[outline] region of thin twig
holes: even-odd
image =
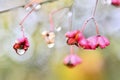
[[[96,9],[98,4],[98,0],[96,0],[95,6],[93,10],[92,16],[94,17],[96,12]]]
[[[74,49],[72,44],[70,47],[70,54],[73,54],[74,53]]]
[[[59,9],[58,9],[54,11],[52,11],[49,15],[50,27],[50,31],[54,31],[54,26],[53,15],[58,12],[62,10],[63,9],[65,8],[61,8]]]
[[[68,14],[69,18],[69,25],[70,23],[69,31],[71,31],[73,27],[73,4],[71,8],[68,9],[70,9],[69,12],[69,16]]]
[[[99,34],[98,23],[96,22],[95,18],[92,18],[94,23],[96,27],[96,32],[98,36]]]
[[[90,18],[89,18],[86,20],[85,20],[81,30],[81,32],[83,32],[87,24],[92,18],[91,16]]]
[[[23,23],[27,18],[34,10],[34,7],[23,19],[20,23],[19,25],[22,25]]]
[[[34,10],[34,7],[22,20],[19,24],[21,27],[21,29],[23,37],[25,37],[24,32],[24,28],[23,24],[24,22],[27,18]]]
[[[81,32],[83,32],[88,22],[92,19],[94,21],[96,28],[96,33],[99,34],[98,26],[96,21],[94,17],[95,17],[97,5],[98,5],[98,0],[96,0],[95,6],[93,10],[93,12],[91,16],[91,17],[84,21],[84,23],[82,27]]]
[[[3,13],[14,10],[20,8],[21,7],[25,8],[23,7],[27,4],[23,4],[23,5],[16,6],[5,10],[1,10],[0,13]],[[48,3],[54,2],[55,1],[59,1],[57,0],[48,0],[50,1],[45,1],[38,4],[42,5]]]
[[[24,31],[24,27],[21,23],[20,27],[21,25],[22,36],[25,37]]]

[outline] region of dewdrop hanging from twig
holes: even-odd
[[[25,37],[17,39],[13,47],[16,52],[18,55],[22,55],[25,54],[25,53],[28,49],[30,45],[29,44],[27,37]]]
[[[25,54],[25,53],[28,49],[30,45],[29,44],[28,38],[25,36],[24,32],[24,28],[23,24],[29,15],[34,11],[40,9],[40,6],[38,5],[39,3],[35,1],[37,0],[33,0],[29,2],[25,7],[26,8],[31,8],[31,10],[29,12],[22,20],[19,24],[21,28],[22,36],[22,38],[17,39],[14,45],[13,46],[14,49],[18,55],[22,55]]]

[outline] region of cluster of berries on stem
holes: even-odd
[[[98,27],[98,24],[96,20],[95,19],[95,15],[98,2],[98,0],[96,0],[95,6],[93,10],[92,14],[90,18],[86,19],[83,25],[81,30],[74,30],[66,32],[65,35],[67,39],[66,43],[71,46],[75,45],[76,46],[79,48],[82,48],[86,50],[94,50],[99,47],[102,49],[103,49],[110,45],[110,41],[104,36],[100,35]],[[88,37],[87,39],[83,33],[86,27],[86,26],[91,19],[94,23],[96,28],[96,35]],[[74,55],[69,55],[65,58],[64,63],[65,64],[70,67],[72,67],[70,66],[74,67],[79,64],[80,64],[82,60],[80,60],[79,61],[78,56]]]
[[[87,50],[94,50],[99,47],[102,49],[103,49],[110,45],[110,41],[104,36],[100,34],[98,27],[98,24],[95,18],[96,8],[97,8],[98,0],[96,0],[95,6],[93,10],[92,14],[90,18],[86,19],[81,29],[82,30],[71,30],[72,28],[72,12],[69,12],[68,15],[70,18],[70,31],[66,32],[65,35],[65,36],[67,39],[66,43],[70,46],[70,54],[65,57],[64,61],[64,65],[68,66],[68,67],[72,68],[76,66],[81,63],[82,63],[82,59],[76,54],[75,53],[73,47],[74,45],[78,47],[79,48],[81,48]],[[30,45],[29,44],[28,38],[25,36],[24,32],[24,28],[23,24],[24,22],[31,13],[36,10],[40,9],[41,6],[38,4],[43,0],[31,0],[26,6],[25,4],[25,8],[28,10],[30,10],[29,12],[23,19],[20,23],[22,35],[23,37],[16,40],[15,44],[13,46],[14,49],[18,55],[23,55],[28,49]],[[63,9],[64,8],[61,8],[57,10],[52,12],[49,14],[50,30],[48,31],[43,31],[42,33],[43,37],[45,40],[49,48],[50,48],[54,47],[55,39],[55,31],[54,27],[55,28],[53,20],[53,15],[59,11]],[[96,28],[96,35],[92,36],[91,36],[87,38],[86,37],[84,34],[84,29],[85,31],[86,26],[91,19],[94,23]],[[110,0],[108,1],[111,1],[111,4],[115,6],[120,6],[120,0]],[[107,2],[108,0],[105,0]]]

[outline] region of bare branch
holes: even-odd
[[[14,10],[18,8],[23,7],[26,5],[24,4],[19,6],[18,6],[4,10],[0,11],[0,13],[8,12],[9,11]],[[45,1],[38,4],[42,5],[48,3],[54,2],[55,1],[59,1],[57,0],[47,0],[49,1]]]

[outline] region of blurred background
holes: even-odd
[[[25,34],[28,38],[30,43],[30,47],[26,53],[25,55],[20,56],[16,54],[13,48],[16,39],[21,37],[21,30],[19,24],[20,22],[23,18],[28,12],[22,7],[17,8],[12,10],[6,11],[5,10],[26,4],[29,1],[25,0],[0,0],[0,80],[120,80],[120,33],[119,35],[120,29],[120,8],[117,8],[110,5],[105,5],[102,0],[99,0],[99,1],[96,14],[96,21],[98,22],[99,26],[100,33],[105,36],[109,39],[111,43],[110,46],[104,49],[99,49],[99,48],[93,51],[89,50],[85,50],[75,47],[75,53],[77,53],[83,60],[83,62],[78,66],[72,69],[67,67],[63,65],[63,61],[66,56],[70,53],[69,47],[66,43],[66,39],[64,35],[69,29],[70,25],[68,15],[69,10],[70,9],[66,8],[56,13],[53,17],[55,25],[56,28],[61,27],[62,31],[56,32],[55,45],[53,48],[48,48],[41,34],[43,30],[49,30],[50,26],[49,19],[49,14],[50,12],[63,7],[71,7],[73,2],[73,0],[60,0],[43,4],[41,9],[32,13],[26,20],[24,23],[25,30]],[[74,0],[73,8],[73,15],[72,22],[73,30],[80,29],[85,20],[91,15],[91,11],[93,8],[96,0]],[[85,30],[84,34],[88,37],[96,34],[95,32],[95,28],[94,24],[90,21],[87,25],[87,27]]]

